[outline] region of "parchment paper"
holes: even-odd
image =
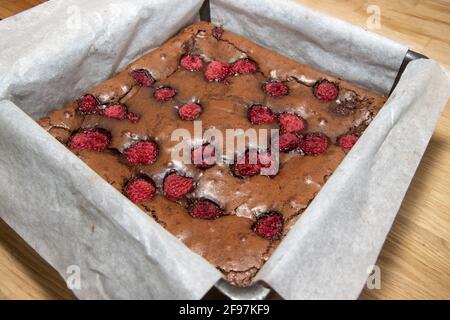
[[[77,97],[90,87],[110,76],[142,53],[156,47],[196,18],[201,1],[64,1],[53,1],[0,23],[0,43],[9,45],[0,49],[0,100],[0,136],[0,216],[67,279],[69,266],[76,265],[80,267],[81,288],[73,291],[81,298],[200,298],[221,276],[210,264],[190,250],[132,204],[36,124],[29,116],[35,119]],[[448,79],[435,62],[422,60],[411,64],[388,103],[257,276],[269,284],[285,298],[356,298],[364,284],[367,268],[374,263],[433,130],[437,118],[449,95]],[[407,48],[292,3],[283,1],[260,1],[214,0],[211,4],[213,21],[225,24],[226,28],[335,75],[384,93],[389,91]],[[77,9],[81,12],[79,25],[72,18]]]

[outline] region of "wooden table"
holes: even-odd
[[[377,263],[381,270],[382,286],[380,290],[365,290],[360,297],[364,299],[450,299],[450,106],[449,102],[440,120],[430,144],[406,196],[398,216],[388,237]],[[296,0],[315,9],[338,17],[365,28],[368,17],[367,5],[378,5],[381,11],[381,29],[373,31],[408,45],[413,49],[437,60],[445,66],[450,67],[450,0],[354,0],[350,1],[314,0]],[[74,297],[57,273],[31,249],[10,229],[0,220],[0,299],[73,299]],[[43,2],[45,0],[2,0],[0,4],[0,18],[4,18]]]

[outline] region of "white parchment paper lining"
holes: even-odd
[[[158,46],[196,18],[201,1],[98,0],[60,1],[54,0],[0,23],[0,141],[0,216],[67,279],[69,266],[79,266],[82,287],[73,291],[79,298],[200,298],[222,275],[206,261],[192,252],[108,184],[33,121],[81,94],[90,87],[111,76],[141,54]],[[286,298],[356,298],[365,282],[367,268],[374,263],[449,94],[449,81],[436,62],[423,60],[411,63],[385,107],[275,252],[258,275]],[[226,28],[289,56],[366,87],[385,93],[389,91],[407,49],[393,42],[287,1],[260,1],[214,0],[211,4],[213,22],[224,23]]]

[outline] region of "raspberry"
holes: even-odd
[[[313,92],[316,97],[320,100],[329,101],[334,100],[337,98],[339,90],[337,85],[327,80],[319,80],[313,87]]]
[[[115,103],[108,105],[102,110],[101,111],[101,115],[105,116],[106,117],[118,120],[122,120],[126,119],[127,115],[127,111],[126,106],[120,103]]]
[[[338,145],[342,148],[346,150],[350,150],[357,141],[358,141],[359,137],[355,135],[351,134],[344,134],[338,138]]]
[[[177,93],[175,89],[171,88],[172,87],[164,86],[166,87],[161,87],[155,90],[154,94],[154,98],[159,101],[168,101],[172,99],[176,94]]]
[[[246,59],[241,59],[234,62],[232,66],[232,70],[233,74],[237,75],[241,75],[251,73],[253,73],[257,71],[257,66],[255,62],[249,59],[245,58]]]
[[[279,213],[274,211],[270,211],[259,215],[257,219],[252,228],[255,233],[261,237],[268,240],[276,240],[280,238],[283,227],[283,216]]]
[[[222,38],[224,31],[224,30],[223,26],[217,26],[219,27],[215,27],[212,31],[212,35],[218,40],[220,40]]]
[[[195,103],[187,103],[183,105],[182,105],[178,110],[179,117],[183,120],[189,121],[193,121],[199,117],[202,111],[202,107],[199,104]]]
[[[186,177],[174,172],[167,175],[164,179],[163,186],[163,190],[166,197],[171,200],[175,201],[181,199],[193,189],[193,182],[192,178]]]
[[[300,143],[300,147],[306,155],[313,156],[317,156],[325,152],[328,146],[328,140],[326,136],[320,133],[311,133],[309,134],[308,134],[302,139]]]
[[[137,123],[140,119],[141,118],[137,115],[131,112],[129,112],[126,116],[129,121],[133,123]]]
[[[98,101],[94,96],[90,94],[85,94],[87,95],[84,95],[77,101],[78,105],[78,110],[83,114],[89,114],[94,113],[96,112],[99,105]]]
[[[215,154],[215,150],[214,146],[210,145],[207,144],[196,148],[192,150],[191,157],[192,164],[196,166],[198,168],[204,170],[214,166],[214,165],[216,161]]]
[[[261,169],[261,165],[257,159],[257,163],[252,164],[251,162],[250,164],[250,157],[249,152],[246,152],[244,160],[244,163],[238,163],[242,161],[238,161],[233,165],[231,165],[231,169],[234,175],[237,177],[241,178],[254,176],[259,174]]]
[[[278,169],[280,169],[276,166],[274,166],[276,160],[270,152],[265,151],[258,154],[258,161],[261,167],[261,171],[260,174],[263,175],[270,176],[274,176],[278,173]]]
[[[289,94],[289,88],[284,83],[280,82],[273,81],[271,82],[267,82],[263,84],[263,90],[266,94],[271,96],[274,97],[280,97],[285,96]]]
[[[306,124],[304,119],[297,115],[292,113],[283,113],[283,114],[279,116],[279,120],[281,132],[286,133],[299,133],[305,130]]]
[[[219,218],[223,213],[223,211],[217,204],[212,201],[208,199],[198,199],[191,205],[189,209],[189,213],[193,218],[202,219],[209,219],[207,220],[215,219]]]
[[[289,152],[294,150],[298,148],[300,144],[301,140],[298,136],[292,133],[286,132],[288,133],[284,133],[279,136],[279,148],[280,152]]]
[[[135,80],[138,85],[145,87],[151,87],[155,81],[155,80],[146,69],[137,69],[130,72],[130,76]]]
[[[276,117],[275,115],[270,108],[260,105],[253,105],[248,109],[247,116],[250,122],[253,124],[272,123],[276,121]]]
[[[208,65],[204,73],[205,77],[208,81],[217,81],[219,82],[224,80],[233,73],[232,72],[230,65],[217,60],[212,60]]]
[[[110,134],[106,130],[93,128],[94,129],[88,128],[90,129],[82,129],[73,134],[70,138],[67,144],[70,149],[75,150],[90,150],[100,152],[107,148],[110,141]]]
[[[190,71],[199,71],[203,66],[203,62],[199,55],[185,55],[180,61],[180,65],[184,68]]]
[[[134,165],[147,165],[151,164],[155,162],[158,156],[159,152],[159,148],[156,142],[150,141],[140,141],[125,149],[124,154],[129,164]]]
[[[139,204],[148,200],[152,198],[156,193],[156,188],[154,182],[147,178],[139,177],[128,181],[124,188],[124,192],[127,197],[134,203]]]

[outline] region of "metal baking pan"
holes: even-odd
[[[268,286],[261,283],[256,283],[249,287],[242,288],[231,285],[221,278],[216,284],[205,296],[203,299],[221,299],[244,300],[263,300],[269,298],[279,298],[279,296]],[[410,50],[408,50],[401,65],[389,94],[389,97],[394,90],[407,66],[411,61],[419,59],[427,59],[429,58],[420,53]],[[199,12],[201,22],[202,21],[211,22],[211,15],[210,2],[209,0],[205,0],[202,5]]]

